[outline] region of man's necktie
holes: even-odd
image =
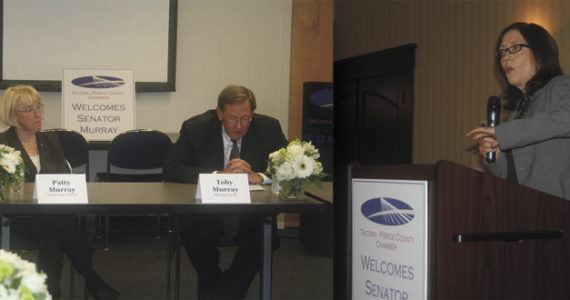
[[[223,216],[223,230],[224,236],[222,237],[221,244],[227,244],[232,245],[236,241],[234,240],[239,230],[239,218],[236,216]],[[233,146],[230,153],[229,160],[235,159],[240,157],[240,152],[237,144],[237,140],[232,140]]]
[[[237,144],[237,140],[234,140],[232,139],[233,146],[230,153],[229,160],[230,160],[241,157],[240,156],[240,154],[239,149]]]

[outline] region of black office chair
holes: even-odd
[[[66,129],[56,128],[58,129],[48,129],[43,131],[48,132],[53,132],[57,134],[59,140],[63,150],[65,158],[73,170],[70,171],[73,173],[85,173],[86,175],[87,181],[89,181],[89,151],[87,142],[81,134],[75,131]]]
[[[116,136],[112,141],[108,151],[106,173],[97,173],[98,180],[110,182],[159,182],[163,180],[163,174],[162,170],[163,164],[172,147],[172,143],[170,139],[166,134],[156,130],[140,129],[125,132]],[[107,215],[105,221],[105,244],[108,245],[109,220]],[[160,214],[157,218],[157,226],[156,233],[158,239],[160,236]]]
[[[47,132],[54,132],[58,137],[64,153],[64,157],[67,161],[70,173],[77,174],[86,174],[86,181],[89,181],[89,148],[86,139],[78,132],[71,130],[59,128],[55,128],[53,129],[47,129],[42,131]],[[91,227],[92,222],[90,222],[92,218],[79,216],[79,224],[85,226],[86,231],[91,232],[94,234],[94,227]],[[93,229],[92,231],[88,229]]]

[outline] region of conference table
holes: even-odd
[[[312,184],[304,190],[307,195],[323,204],[323,212],[318,214],[307,214],[301,213],[300,218],[300,240],[303,245],[304,252],[312,255],[321,256],[332,257],[333,253],[334,212],[333,205],[334,201],[333,196],[333,181],[323,181],[321,189]]]
[[[314,185],[309,186],[305,189],[306,195],[308,195],[318,200],[333,204],[333,182],[331,181],[323,181],[322,184],[322,188],[319,188]]]
[[[25,183],[22,196],[5,201],[0,201],[0,211],[2,215],[35,214],[89,214],[124,213],[212,214],[258,215],[265,217],[263,228],[263,242],[260,284],[260,299],[271,299],[271,270],[272,260],[271,241],[273,218],[277,213],[323,213],[323,203],[307,196],[302,200],[293,199],[284,201],[279,199],[278,195],[270,191],[270,187],[257,191],[251,191],[251,204],[205,204],[195,200],[196,185],[192,184],[157,182],[120,183],[102,182],[88,182],[87,186],[88,204],[39,204],[33,197],[34,183]],[[2,242],[3,247],[9,243],[10,238],[4,234],[3,229]]]

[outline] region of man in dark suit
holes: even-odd
[[[266,169],[269,154],[279,149],[287,144],[278,121],[270,117],[254,113],[256,102],[253,92],[246,87],[235,85],[230,85],[223,89],[218,97],[217,108],[186,120],[182,126],[179,137],[165,163],[164,169],[165,181],[197,183],[199,173],[247,173],[250,184],[267,184],[272,181],[262,172]],[[252,280],[260,267],[261,234],[263,218],[255,216],[240,216],[239,221],[239,231],[234,239],[239,246],[229,269],[223,272],[219,266],[219,252],[217,248],[225,220],[220,216],[188,215],[181,218],[182,241],[191,260],[198,274],[198,299],[238,299],[244,297]]]

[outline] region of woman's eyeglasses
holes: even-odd
[[[43,104],[40,104],[36,106],[29,106],[22,110],[19,110],[17,111],[23,113],[28,114],[32,114],[36,112],[36,111],[42,113],[43,111]]]
[[[507,52],[512,55],[521,51],[523,47],[525,47],[529,48],[529,45],[527,44],[514,44],[509,47],[504,49],[497,49],[495,53],[498,58],[502,58]]]

